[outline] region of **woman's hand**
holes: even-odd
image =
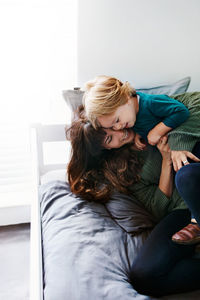
[[[188,151],[171,151],[171,155],[173,164],[173,167],[176,172],[183,166],[189,164],[188,159],[189,158],[193,160],[193,161],[200,162],[200,159],[195,156],[195,155]]]
[[[160,152],[162,156],[163,160],[168,161],[171,165],[172,163],[171,152],[168,142],[168,138],[166,135],[162,137],[157,144],[157,147]]]

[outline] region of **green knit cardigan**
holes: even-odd
[[[181,102],[188,108],[190,113],[189,117],[186,121],[176,128],[171,131],[168,135],[169,136],[169,140],[168,140],[171,150],[184,150],[189,151],[191,152],[195,144],[199,139],[200,141],[200,92],[195,92],[191,93],[187,93],[171,96],[170,97],[175,99]]]
[[[174,186],[173,192],[171,197],[167,197],[160,189],[158,186],[159,184],[162,160],[162,156],[157,148],[149,145],[147,149],[139,153],[140,158],[141,156],[144,162],[140,176],[140,181],[134,184],[131,188],[131,194],[133,199],[137,199],[140,203],[142,203],[147,210],[155,217],[155,221],[159,221],[166,215],[175,209],[186,209],[187,207],[183,200],[179,195],[177,190]]]

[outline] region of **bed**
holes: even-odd
[[[36,185],[35,192],[35,201],[32,207],[31,238],[31,300],[77,300],[81,299],[88,300],[129,300],[133,299],[142,300],[149,300],[154,298],[138,294],[133,288],[129,280],[129,273],[130,267],[146,237],[155,224],[154,220],[137,201],[123,194],[115,193],[107,204],[103,204],[86,201],[72,194],[66,179],[66,165],[69,158],[70,144],[65,138],[65,125],[48,125],[34,124],[31,129],[33,164]],[[43,146],[48,142],[52,146],[63,141],[62,147],[65,154],[63,163],[55,161],[48,163],[45,159]],[[200,290],[192,293],[168,296],[162,298],[173,300],[200,299]],[[71,96],[76,97],[81,95],[80,91],[70,92]],[[55,153],[61,158],[60,152],[56,148]]]

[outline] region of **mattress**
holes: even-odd
[[[125,195],[116,193],[107,204],[88,202],[72,194],[67,182],[57,180],[48,182],[40,187],[42,241],[43,263],[43,281],[44,285],[43,290],[45,300],[104,300],[130,300],[134,299],[141,300],[149,300],[154,298],[139,294],[134,289],[130,283],[129,278],[130,267],[146,237],[155,224],[151,216],[133,199]],[[163,299],[183,300],[200,299],[200,292],[183,294],[165,297]]]

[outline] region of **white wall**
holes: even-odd
[[[192,76],[190,90],[200,90],[200,1],[198,0],[87,0],[79,0],[78,48],[78,85],[82,86],[84,82],[100,74],[112,75],[117,77],[124,81],[128,80],[137,88],[141,87],[173,82],[187,76]]]
[[[27,122],[58,123],[70,121],[70,116],[69,111],[63,98],[62,93],[62,89],[69,89],[76,85],[76,63],[77,55],[76,51],[77,29],[77,0],[0,0],[0,40],[1,44],[0,49],[0,81],[1,85],[0,94],[0,122],[10,123],[11,121],[15,124]],[[67,118],[68,111],[69,117]]]

